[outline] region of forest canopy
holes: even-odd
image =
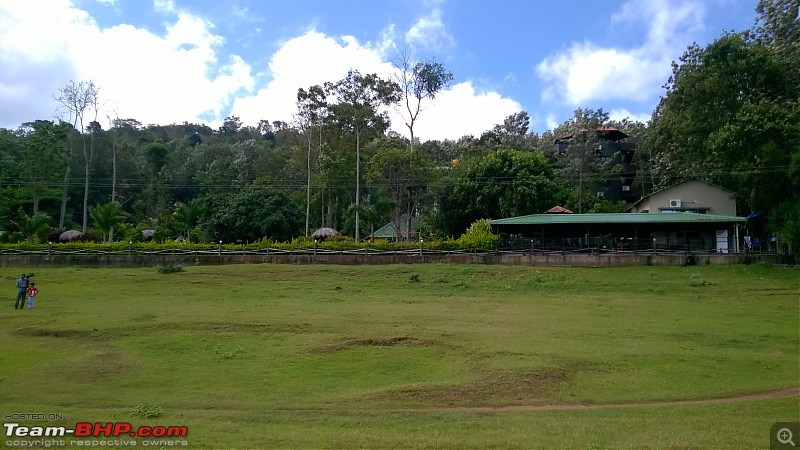
[[[418,141],[413,126],[426,119],[421,106],[447,87],[454,77],[442,63],[433,60],[415,61],[405,54],[397,66],[400,76],[390,80],[352,70],[345,78],[298,90],[297,111],[291,121],[265,119],[247,126],[237,117],[228,117],[216,130],[204,124],[144,125],[134,118],[98,118],[98,105],[105,101],[102,88],[89,81],[72,81],[53,94],[61,107],[59,121],[35,120],[0,133],[0,241],[42,241],[50,230],[75,230],[93,234],[98,241],[128,240],[147,228],[160,240],[185,239],[201,242],[250,242],[264,238],[286,240],[309,235],[315,229],[327,226],[359,240],[387,222],[418,216],[426,224],[425,235],[443,237],[462,235],[475,220],[543,212],[558,203],[581,213],[625,211],[631,204],[597,196],[623,165],[618,154],[606,159],[595,150],[598,142],[571,140],[568,153],[557,142],[586,130],[617,129],[634,148],[635,190],[640,197],[690,178],[706,181],[734,192],[740,217],[758,211],[767,219],[767,232],[798,249],[800,242],[800,24],[797,0],[759,0],[756,6],[757,20],[751,29],[725,33],[704,48],[693,44],[674,64],[661,99],[648,123],[611,120],[604,110],[577,109],[571,119],[541,134],[529,131],[529,114],[520,110],[492,128],[454,140]],[[389,131],[388,107],[403,109],[411,140]]]

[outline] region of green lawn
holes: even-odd
[[[0,268],[8,299],[0,312],[0,413],[58,413],[66,415],[64,422],[24,422],[28,425],[70,425],[77,421],[129,421],[137,425],[188,425],[190,447],[199,448],[768,448],[771,423],[800,419],[800,401],[797,396],[718,403],[668,403],[677,400],[713,399],[800,386],[800,270],[765,266],[637,267],[588,269],[434,264],[385,266],[271,265],[186,267],[183,273],[161,274],[155,269],[28,269],[41,291],[34,310],[13,310],[14,281],[24,268]],[[143,418],[147,409],[160,410],[159,417]]]

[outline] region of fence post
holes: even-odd
[[[530,239],[530,251],[532,257],[534,253],[534,243],[533,239]]]
[[[656,238],[653,238],[653,256],[655,256],[657,255],[656,242]]]
[[[314,239],[313,255],[316,256],[317,252],[317,246],[318,242],[317,239]]]
[[[218,250],[218,255],[221,256],[222,244],[222,240],[219,241]]]
[[[129,241],[128,252],[128,254],[131,254],[132,250],[132,241]]]
[[[52,242],[49,242],[48,240],[48,256],[52,255],[51,254],[52,246]]]
[[[419,253],[421,257],[423,254],[423,240],[424,239],[420,238],[420,253]]]

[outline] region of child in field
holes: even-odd
[[[31,282],[29,287],[28,288],[28,301],[27,308],[30,309],[34,307],[35,300],[36,296],[38,293],[38,288],[35,287],[35,283]]]

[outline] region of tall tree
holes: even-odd
[[[401,224],[400,220],[403,213],[414,211],[416,205],[423,193],[427,191],[432,171],[432,163],[422,152],[410,153],[400,148],[396,144],[393,149],[391,140],[386,139],[373,143],[383,145],[371,159],[368,172],[370,181],[375,185],[384,189],[389,193],[392,200],[393,218],[398,235],[397,241],[407,240],[410,236],[400,236],[401,229],[410,230],[409,225],[411,218],[407,218],[407,224]]]
[[[400,97],[400,87],[394,82],[381,79],[377,74],[362,75],[358,70],[350,70],[345,78],[335,83],[325,83],[326,92],[337,99],[337,103],[331,106],[331,111],[340,126],[354,135],[356,140],[356,178],[355,201],[355,229],[354,233],[356,241],[360,240],[359,215],[359,210],[361,195],[361,173],[360,166],[362,137],[365,131],[370,131],[381,134],[389,127],[390,123],[386,110],[381,111],[381,107],[396,104]]]
[[[746,180],[756,171],[774,180],[787,174],[771,173],[775,168],[788,166],[797,141],[797,132],[795,119],[799,88],[788,83],[786,67],[777,55],[761,45],[745,41],[740,35],[726,34],[705,48],[692,46],[674,67],[667,89],[652,119],[652,133],[648,143],[655,151],[654,171],[656,180],[663,186],[691,178],[703,179],[730,189],[737,193],[740,207],[761,209],[764,205],[756,199],[779,198],[788,186],[778,186],[763,193],[765,185]],[[780,156],[772,155],[776,148]]]
[[[422,102],[427,99],[434,100],[440,91],[448,86],[453,79],[453,74],[446,69],[444,65],[434,60],[428,60],[419,62],[413,61],[411,54],[403,51],[393,63],[397,70],[395,80],[400,89],[401,96],[400,101],[403,106],[402,114],[410,134],[409,149],[412,154],[415,141],[414,127],[422,110]]]
[[[466,167],[457,169],[457,178],[448,186],[439,202],[444,208],[438,221],[446,235],[461,235],[473,221],[486,218],[494,219],[522,215],[540,213],[560,202],[567,196],[565,190],[556,180],[556,174],[542,152],[526,152],[514,150],[501,150],[489,154],[471,163]]]
[[[310,210],[311,200],[312,156],[312,151],[314,139],[314,128],[316,127],[319,138],[319,144],[318,149],[321,153],[322,145],[322,123],[327,105],[324,88],[318,85],[313,85],[307,91],[300,87],[297,94],[297,101],[298,111],[297,122],[306,139],[307,147],[307,153],[306,168],[307,174],[305,236],[309,237]]]
[[[253,186],[234,193],[208,197],[205,208],[207,213],[202,222],[204,227],[214,240],[221,240],[225,242],[254,242],[266,237],[281,241],[287,241],[297,236],[301,226],[302,214],[288,196],[275,189],[258,186]]]
[[[60,89],[55,98],[61,112],[70,118],[74,128],[79,125],[78,131],[81,133],[84,159],[84,191],[82,232],[86,233],[88,222],[88,202],[90,169],[93,147],[93,133],[91,147],[87,146],[86,126],[88,119],[87,115],[93,112],[96,120],[98,104],[98,88],[91,80],[78,82],[71,81]],[[62,201],[62,216],[59,225],[63,227],[63,218],[66,202],[66,197]],[[67,173],[65,179],[65,193],[67,188],[66,183]]]
[[[66,129],[49,121],[39,120],[23,124],[19,131],[24,135],[23,144],[23,154],[20,163],[20,173],[28,188],[32,198],[34,215],[39,212],[39,204],[44,189],[53,183],[63,167],[61,163],[63,158],[61,145],[65,137]]]
[[[673,66],[673,73],[665,86],[666,90],[651,120],[648,144],[652,149],[654,177],[664,185],[690,178],[704,179],[733,191],[741,214],[758,209],[766,215],[773,232],[779,232],[785,241],[800,245],[797,217],[786,212],[800,209],[800,179],[797,175],[800,162],[800,23],[797,0],[760,0],[756,8],[757,16],[755,28],[739,34],[726,33],[704,48],[691,46]]]
[[[137,203],[137,209],[148,218],[156,221],[164,214],[168,213],[171,203],[168,189],[172,174],[169,166],[171,150],[167,144],[158,139],[144,145],[142,150],[146,168],[148,169],[149,180]]]

